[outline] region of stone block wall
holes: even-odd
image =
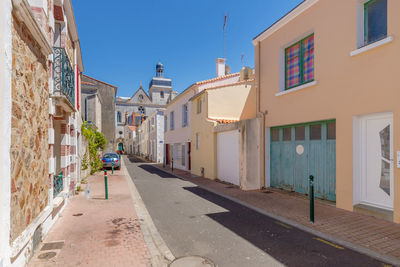
[[[49,109],[48,97],[49,87],[48,83],[49,77],[49,67],[46,59],[41,53],[38,45],[22,23],[13,16],[12,25],[12,100],[12,104],[11,163],[11,228],[10,241],[15,240],[23,231],[43,210],[48,205],[49,191],[51,184],[48,167],[49,149],[48,143]]]

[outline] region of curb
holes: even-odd
[[[142,233],[151,255],[151,263],[153,267],[165,267],[169,265],[175,258],[156,228],[152,219],[132,179],[125,165],[125,162],[122,160],[121,168],[125,175],[124,175],[129,187],[131,193],[132,201],[134,205],[140,224]]]
[[[400,266],[400,259],[395,258],[387,255],[381,254],[377,252],[367,248],[349,242],[332,236],[305,226],[304,225],[272,213],[260,208],[254,206],[238,199],[224,194],[204,186],[196,184],[199,187],[210,192],[227,199],[232,201],[245,207],[267,216],[291,226],[299,229],[327,240],[328,241],[338,244],[347,248],[376,259],[380,261],[386,262],[395,266]],[[182,176],[173,173],[169,171],[154,165],[158,169],[165,172],[175,176],[186,181],[190,181],[190,180]]]

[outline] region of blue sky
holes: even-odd
[[[155,65],[160,60],[164,65],[166,76],[172,79],[174,90],[180,92],[195,82],[215,77],[215,59],[223,56],[223,27],[224,15],[229,14],[226,29],[226,51],[227,63],[231,68],[233,73],[239,71],[242,66],[240,55],[244,54],[244,65],[254,67],[254,49],[251,40],[303,0],[196,0],[112,0],[72,0],[75,15],[81,44],[85,74],[117,86],[119,96],[131,96],[139,86],[141,80],[146,91],[151,78],[155,75]]]

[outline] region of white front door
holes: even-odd
[[[393,196],[394,192],[393,187],[393,115],[390,113],[386,113],[382,114],[376,114],[363,117],[361,121],[361,203],[381,208],[393,210]]]

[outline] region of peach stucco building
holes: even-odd
[[[203,90],[190,99],[191,107],[191,112],[190,116],[191,126],[190,130],[192,143],[191,150],[192,164],[191,173],[212,179],[221,178],[221,173],[218,172],[218,166],[225,168],[218,165],[219,161],[226,164],[228,169],[237,167],[237,171],[228,175],[240,177],[239,166],[240,150],[239,145],[240,137],[238,126],[233,126],[228,130],[221,129],[221,134],[226,131],[229,136],[223,137],[227,142],[226,147],[221,147],[221,152],[227,153],[218,161],[218,144],[219,140],[218,135],[217,126],[223,124],[228,124],[242,120],[251,119],[255,117],[255,98],[254,79],[245,79],[238,74],[231,74],[236,76],[237,80],[227,84],[218,85]],[[232,164],[230,164],[235,166],[229,166],[229,159],[234,156]],[[239,182],[228,181],[239,185]],[[232,147],[236,148],[231,151]]]
[[[193,147],[191,143],[191,129],[192,125],[191,120],[191,102],[188,100],[195,95],[209,88],[233,83],[239,81],[239,73],[230,74],[225,67],[225,59],[220,58],[216,60],[216,77],[211,79],[196,82],[191,85],[167,104],[165,115],[165,127],[164,131],[165,139],[165,150],[164,163],[170,166],[176,168],[189,171],[191,168],[192,160],[191,156]]]
[[[400,1],[396,0],[306,0],[254,39],[255,51],[255,63],[258,101],[257,106],[258,116],[264,117],[265,129],[265,185],[283,188],[307,194],[309,175],[316,176],[316,196],[336,202],[337,207],[352,211],[369,212],[400,224],[400,162],[400,103],[400,88],[398,83],[400,52],[400,15]]]

